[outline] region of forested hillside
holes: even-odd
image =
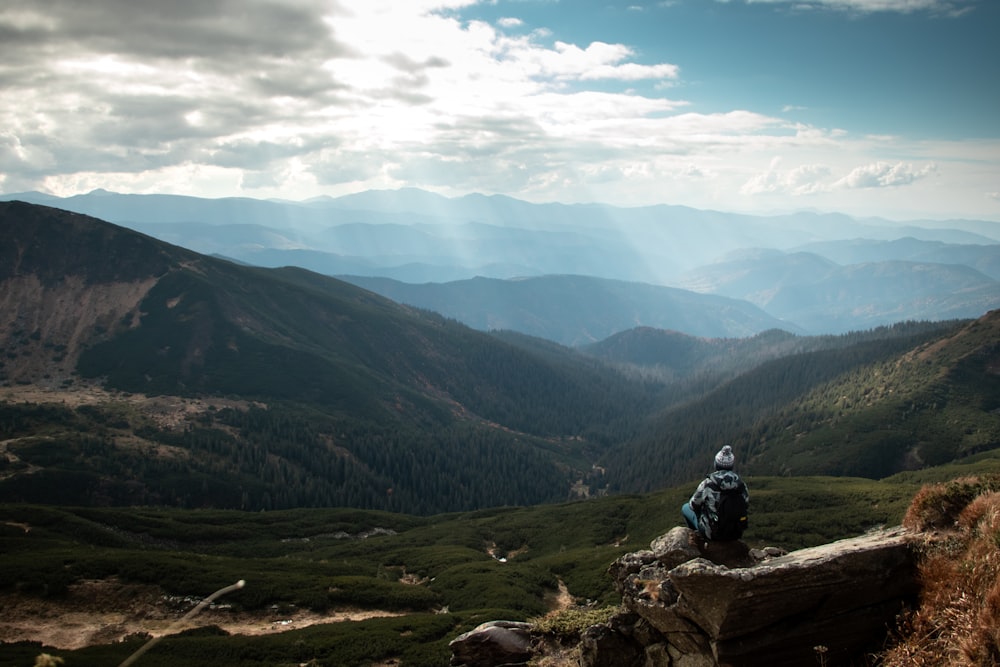
[[[837,335],[809,336],[797,335],[778,329],[765,331],[750,337],[734,338],[704,338],[669,330],[640,327],[621,332],[596,343],[580,348],[587,354],[612,363],[638,374],[656,378],[672,384],[715,384],[750,370],[769,360],[810,352],[847,348],[857,344],[925,334],[943,333],[961,323],[957,320],[940,322],[901,322],[894,325]]]
[[[726,382],[696,399],[665,410],[644,435],[605,456],[602,462],[612,491],[642,491],[697,478],[711,467],[711,455],[723,444],[733,444],[740,468],[748,474],[834,474],[880,478],[899,471],[960,459],[1000,446],[1000,310],[978,320],[954,325],[943,333],[933,327],[914,327],[909,335],[879,339],[863,336],[861,342],[846,347],[798,353],[769,361]]]

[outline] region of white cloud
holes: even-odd
[[[774,158],[766,171],[755,175],[742,185],[740,190],[742,194],[754,195],[766,193],[771,194],[777,193],[781,194],[804,195],[822,191],[827,187],[826,182],[830,174],[830,169],[827,165],[815,164],[800,165],[791,169],[780,169],[781,158]]]
[[[893,163],[879,161],[874,163],[858,167],[841,179],[834,183],[833,187],[846,189],[892,187],[909,185],[925,177],[934,172],[936,168],[933,164],[920,166],[908,163],[899,162]]]
[[[0,181],[6,191],[41,189],[63,195],[98,187],[129,192],[167,191],[212,196],[244,194],[300,199],[376,187],[423,186],[451,194],[502,192],[531,199],[647,204],[665,201],[712,208],[751,208],[790,195],[792,201],[841,207],[847,192],[875,208],[900,185],[923,178],[933,155],[944,165],[931,181],[976,194],[963,198],[996,207],[981,194],[995,189],[996,141],[918,146],[895,137],[858,137],[732,106],[710,114],[695,101],[670,97],[676,91],[698,90],[684,84],[678,64],[644,60],[631,45],[596,39],[574,44],[542,27],[526,32],[520,19],[511,15],[495,23],[462,20],[458,11],[477,0],[221,0],[215,3],[186,0],[151,5],[130,0],[48,0],[43,13],[35,0],[7,0],[0,16],[6,49],[0,64]]]
[[[15,0],[0,16],[0,24],[23,49],[0,67],[7,103],[0,113],[6,146],[5,178],[29,185],[78,182],[74,175],[156,170],[187,163],[203,163],[252,173],[241,181],[247,188],[316,171],[328,183],[335,172],[327,166],[341,157],[370,162],[397,154],[401,163],[411,161],[402,153],[438,154],[440,161],[471,158],[531,140],[541,145],[577,134],[594,140],[604,130],[614,143],[629,143],[620,124],[674,109],[679,103],[663,99],[585,90],[586,82],[676,78],[679,69],[671,63],[639,63],[629,46],[599,42],[581,46],[565,42],[546,47],[544,32],[512,37],[501,30],[521,23],[513,16],[493,26],[480,22],[462,23],[448,11],[474,4],[474,0],[342,0],[333,6],[319,0],[200,3],[190,0],[149,8],[124,0],[85,2],[55,0],[43,16],[29,0]],[[387,173],[384,168],[345,170],[354,177]],[[303,168],[290,170],[286,163],[294,157]],[[259,173],[273,167],[273,179]]]
[[[557,41],[552,49],[545,48],[527,39],[512,39],[498,38],[497,43],[505,57],[524,66],[524,72],[536,77],[583,81],[606,79],[616,79],[624,81],[632,81],[644,79],[672,79],[678,77],[679,69],[676,65],[664,63],[647,65],[627,61],[635,54],[627,45],[594,42],[582,48],[574,44]]]
[[[683,178],[698,179],[711,178],[712,173],[694,164],[687,164],[674,174],[676,177]]]
[[[934,164],[915,165],[911,163],[879,161],[850,169],[845,175],[835,179],[833,167],[825,164],[801,164],[788,169],[782,168],[782,159],[777,157],[772,159],[767,169],[751,176],[740,188],[740,192],[745,195],[780,194],[798,197],[847,190],[889,188],[911,185],[937,171]]]
[[[792,6],[796,9],[820,8],[867,13],[884,12],[911,13],[919,11],[951,16],[958,16],[973,10],[972,0],[745,0],[750,4],[787,4]],[[722,2],[727,2],[730,0],[716,0]]]

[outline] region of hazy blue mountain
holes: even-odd
[[[863,329],[906,320],[943,320],[959,318],[975,318],[1000,307],[1000,283],[967,266],[891,261],[846,266],[837,268],[813,283],[786,286],[779,290],[764,309],[775,315],[792,317],[810,332],[841,332],[853,329]]]
[[[385,271],[368,275],[388,275],[391,269],[407,264],[422,264],[443,267],[467,267],[465,278],[483,274],[481,267],[491,267],[490,277],[511,277],[552,273],[576,273],[602,276],[609,271],[627,279],[641,280],[650,278],[647,263],[651,257],[661,262],[666,260],[654,252],[641,252],[632,245],[613,238],[603,238],[592,233],[571,230],[534,230],[474,222],[453,225],[347,224],[329,228],[322,233],[323,245],[340,253],[366,257]]]
[[[816,253],[839,264],[857,264],[890,260],[897,260],[949,264],[962,264],[972,267],[993,278],[1000,280],[1000,244],[950,244],[939,241],[920,240],[912,237],[907,237],[888,241],[880,241],[868,239],[857,239],[814,243],[803,246],[799,250]]]
[[[941,320],[978,317],[1000,306],[1000,282],[967,265],[893,260],[841,265],[814,253],[762,250],[737,253],[725,261],[702,267],[685,275],[679,284],[690,289],[748,300],[775,317],[794,322],[812,333],[838,333],[869,328],[907,320]]]
[[[266,201],[243,198],[206,199],[169,195],[125,195],[99,191],[62,199],[36,193],[1,196],[54,205],[144,231],[187,248],[199,240],[192,227],[156,230],[150,223],[199,223],[207,225],[260,225],[274,230],[278,238],[300,241],[305,249],[342,255],[357,255],[357,244],[370,245],[373,274],[409,263],[469,268],[468,279],[479,266],[526,266],[528,275],[569,273],[668,285],[681,274],[736,250],[755,247],[788,250],[811,243],[859,238],[893,240],[904,236],[951,243],[976,244],[1000,243],[1000,223],[981,221],[915,222],[901,223],[877,219],[857,219],[841,214],[800,213],[769,216],[751,216],[665,205],[627,208],[596,204],[535,204],[503,196],[470,195],[453,198],[413,189],[389,191],[370,191],[338,198],[321,198],[304,202]],[[221,253],[245,261],[254,261],[233,249]],[[335,230],[349,224],[353,229]]]
[[[673,232],[678,241],[686,242],[706,231],[723,231],[723,235],[714,239],[727,251],[732,239],[734,247],[762,246],[788,248],[801,238],[824,239],[862,238],[892,239],[907,235],[952,243],[1000,243],[1000,222],[965,220],[896,222],[877,218],[858,219],[844,214],[807,212],[757,216],[696,209],[684,206],[660,205],[637,207],[618,207],[600,204],[535,204],[500,195],[472,194],[453,199],[410,188],[398,190],[376,190],[324,200],[324,205],[361,211],[392,213],[432,212],[437,218],[465,221],[474,221],[531,228],[571,227],[583,229],[615,230],[626,236],[639,232],[650,236],[662,231]],[[761,243],[763,238],[770,238],[771,242]]]
[[[703,266],[686,274],[677,282],[680,287],[698,292],[720,294],[748,300],[765,308],[775,293],[785,286],[812,282],[834,269],[837,264],[816,254],[803,252],[787,253],[769,249],[750,249],[729,254],[726,260]]]
[[[211,225],[195,222],[171,222],[161,223],[137,222],[127,226],[133,229],[163,241],[189,249],[202,254],[218,254],[246,260],[247,256],[264,249],[286,250],[291,249],[308,249],[313,245],[308,238],[292,229],[281,230],[277,228],[256,224],[231,224]]]
[[[633,286],[613,292],[623,303],[612,307],[607,294],[585,306],[579,297],[573,310],[530,306],[549,297],[522,295],[524,312],[516,316],[503,295],[465,307],[460,299],[425,299],[450,315],[481,327],[508,326],[566,341],[591,341],[620,329],[636,302],[646,300],[638,283],[674,287],[750,301],[788,329],[799,326],[813,333],[834,333],[912,318],[976,317],[997,306],[993,281],[1000,280],[1000,223],[970,220],[897,222],[809,212],[766,216],[742,215],[664,205],[628,208],[596,204],[534,204],[505,196],[472,194],[454,199],[412,188],[294,202],[241,198],[207,199],[169,195],[122,195],[101,190],[62,199],[34,192],[0,197],[34,201],[98,217],[188,249],[262,267],[299,266],[322,274],[382,277],[415,284],[460,282],[478,277],[505,279],[572,274],[625,282]],[[720,328],[671,314],[668,320],[705,328],[716,335],[741,335],[761,330],[738,320]],[[920,264],[921,268],[847,269],[889,260]],[[555,313],[586,325],[575,331],[550,323]],[[645,314],[629,326],[661,321]],[[592,326],[602,318],[614,325]]]
[[[212,199],[173,195],[149,194],[142,195],[114,193],[96,189],[90,193],[55,199],[38,193],[21,193],[16,196],[3,196],[2,200],[17,199],[31,203],[39,203],[81,213],[126,226],[136,223],[162,223],[195,222],[207,225],[236,224],[257,224],[275,227],[295,226],[322,222],[327,219],[326,212],[283,203],[236,197]]]
[[[480,330],[512,330],[569,345],[579,345],[598,341],[619,332],[639,326],[682,331],[693,336],[726,338],[750,336],[769,329],[799,330],[794,324],[780,321],[745,301],[687,291],[674,288],[575,275],[550,275],[520,279],[502,280],[481,277],[444,283],[411,284],[384,278],[340,276],[345,280],[399,302],[435,311]]]

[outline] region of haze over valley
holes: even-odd
[[[403,303],[433,310],[481,330],[510,329],[571,345],[590,343],[635,326],[653,326],[706,337],[748,336],[774,327],[802,334],[844,333],[909,320],[937,320],[976,317],[1000,305],[1000,223],[972,220],[899,222],[807,213],[776,216],[744,216],[670,206],[627,208],[597,205],[539,205],[504,197],[471,195],[453,200],[416,189],[367,193],[302,203],[233,199],[212,200],[164,195],[122,195],[102,191],[60,200],[30,192],[2,197],[55,205],[121,224],[194,251],[265,267],[296,266],[344,279]]]

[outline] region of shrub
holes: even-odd
[[[962,665],[970,667],[986,667],[1000,664],[1000,493],[990,489],[998,480],[966,478],[951,483],[925,488],[915,499],[908,516],[910,528],[952,525],[957,529],[944,540],[930,541],[919,565],[922,588],[919,608],[908,615],[901,626],[901,637],[897,644],[885,654],[884,667],[907,667],[915,665]]]
[[[612,617],[623,612],[623,607],[618,605],[592,609],[566,609],[558,611],[541,618],[529,619],[536,631],[545,634],[554,634],[566,639],[578,638],[585,629],[592,626],[608,622]]]
[[[945,483],[925,486],[915,496],[903,519],[903,525],[908,528],[919,531],[954,527],[962,511],[981,493],[989,491],[1000,491],[1000,475],[993,474],[976,477],[963,477]]]
[[[978,496],[961,511],[957,523],[961,529],[970,533],[977,532],[988,534],[993,534],[1000,530],[1000,492],[991,491]]]
[[[391,582],[370,577],[356,576],[340,576],[331,578],[327,597],[334,604],[347,604],[364,607],[382,607],[389,610],[423,610],[432,608],[440,603],[440,597],[438,593],[423,587]]]

